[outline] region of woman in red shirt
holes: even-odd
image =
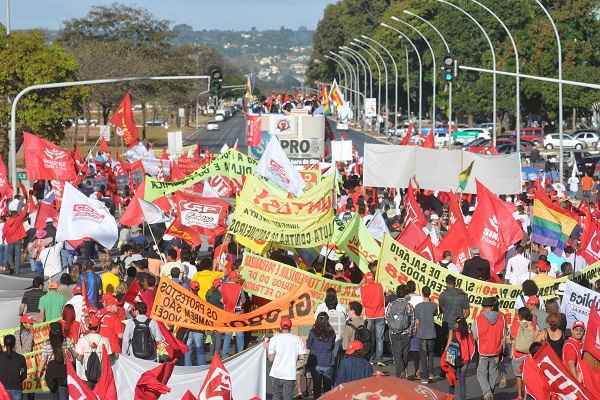
[[[446,362],[445,366],[450,384],[449,390],[451,394],[455,394],[455,400],[466,400],[466,373],[468,365],[475,352],[475,345],[473,336],[470,331],[465,318],[460,317],[456,319],[455,326],[448,338],[444,353],[442,357],[442,361],[446,361],[446,356],[448,349],[452,342],[457,342],[460,348],[460,353],[461,359],[459,363],[453,367]],[[448,373],[450,369],[455,373]]]
[[[565,341],[563,348],[562,357],[563,363],[570,373],[574,377],[581,383],[583,382],[583,377],[581,371],[578,367],[581,362],[583,353],[582,349],[583,345],[583,338],[585,334],[585,323],[582,321],[576,321],[572,327],[572,336]]]

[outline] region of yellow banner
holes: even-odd
[[[240,195],[237,200],[232,222],[229,228],[229,233],[244,236],[251,239],[278,243],[285,246],[300,248],[312,248],[328,243],[333,235],[333,223],[332,190],[335,177],[330,175],[300,197],[290,198],[286,192],[267,183],[254,176],[248,176]]]
[[[309,289],[305,286],[299,287],[261,307],[248,313],[240,314],[229,313],[201,299],[194,293],[175,283],[169,277],[163,277],[160,281],[155,297],[152,310],[151,318],[169,325],[173,325],[194,330],[204,330],[224,332],[240,332],[270,329],[278,329],[281,317],[288,316],[292,319],[295,326],[312,325],[314,321],[314,310],[309,293]]]
[[[377,273],[377,279],[387,291],[394,291],[397,286],[406,283],[410,280],[415,281],[418,294],[423,286],[430,286],[433,300],[437,302],[439,296],[446,288],[445,280],[448,275],[454,275],[457,279],[456,287],[462,289],[468,296],[471,309],[469,318],[473,319],[481,312],[481,300],[486,297],[498,296],[500,304],[500,310],[505,316],[509,324],[515,313],[515,304],[517,297],[523,293],[519,286],[500,284],[495,284],[470,278],[460,274],[451,273],[446,269],[424,258],[403,246],[388,235],[386,235],[382,244]],[[556,291],[559,284],[569,279],[568,277],[563,277],[539,286],[539,294],[544,300],[557,297]],[[600,275],[600,262],[586,268],[579,276],[583,276],[593,281]],[[577,277],[572,278],[576,281]]]
[[[312,273],[266,258],[254,255],[244,254],[240,272],[244,280],[244,290],[253,295],[272,300],[282,297],[304,284],[308,286],[311,298],[315,306],[324,300],[326,289],[335,288],[340,303],[347,304],[352,301],[360,301],[359,285],[345,283],[324,278]]]

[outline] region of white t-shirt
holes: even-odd
[[[516,254],[515,256],[511,257],[508,261],[506,269],[505,278],[510,284],[519,286],[526,280],[531,278],[529,271],[530,260],[521,254]]]
[[[271,370],[269,375],[273,378],[292,381],[296,380],[296,369],[298,357],[299,356],[307,353],[304,343],[298,336],[290,333],[281,333],[276,335],[269,341],[268,350],[268,354],[271,355],[275,354]]]
[[[578,192],[578,188],[579,180],[577,177],[571,176],[568,180],[569,187],[569,191],[576,193]]]
[[[87,381],[85,371],[89,357],[92,352],[96,352],[101,362],[102,360],[102,347],[105,346],[108,355],[113,354],[108,339],[96,333],[90,333],[80,338],[77,343],[75,348],[75,352],[80,355],[83,354],[83,362],[76,362],[78,376],[82,379]]]
[[[82,322],[83,312],[84,300],[82,295],[75,295],[65,304],[70,304],[74,307],[76,317],[76,321],[81,322]]]

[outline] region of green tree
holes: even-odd
[[[7,37],[3,28],[0,37],[0,92],[4,93],[0,100],[0,151],[4,153],[7,147],[8,130],[10,123],[10,112],[12,101],[20,91],[31,85],[74,80],[78,67],[76,59],[70,55],[58,44],[48,44],[45,37],[40,31],[24,32],[15,32]],[[31,131],[56,143],[64,137],[64,130],[69,118],[76,116],[85,92],[78,88],[54,89],[30,92],[19,101],[17,112],[18,143],[21,142],[23,130]]]

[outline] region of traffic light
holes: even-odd
[[[455,77],[454,70],[454,64],[455,62],[452,56],[448,55],[443,59],[443,68],[442,66],[443,78],[444,80],[449,82],[453,81]]]
[[[223,76],[220,67],[215,66],[211,67],[210,67],[209,71],[210,81],[210,90],[213,95],[218,96],[221,89],[223,80]]]

